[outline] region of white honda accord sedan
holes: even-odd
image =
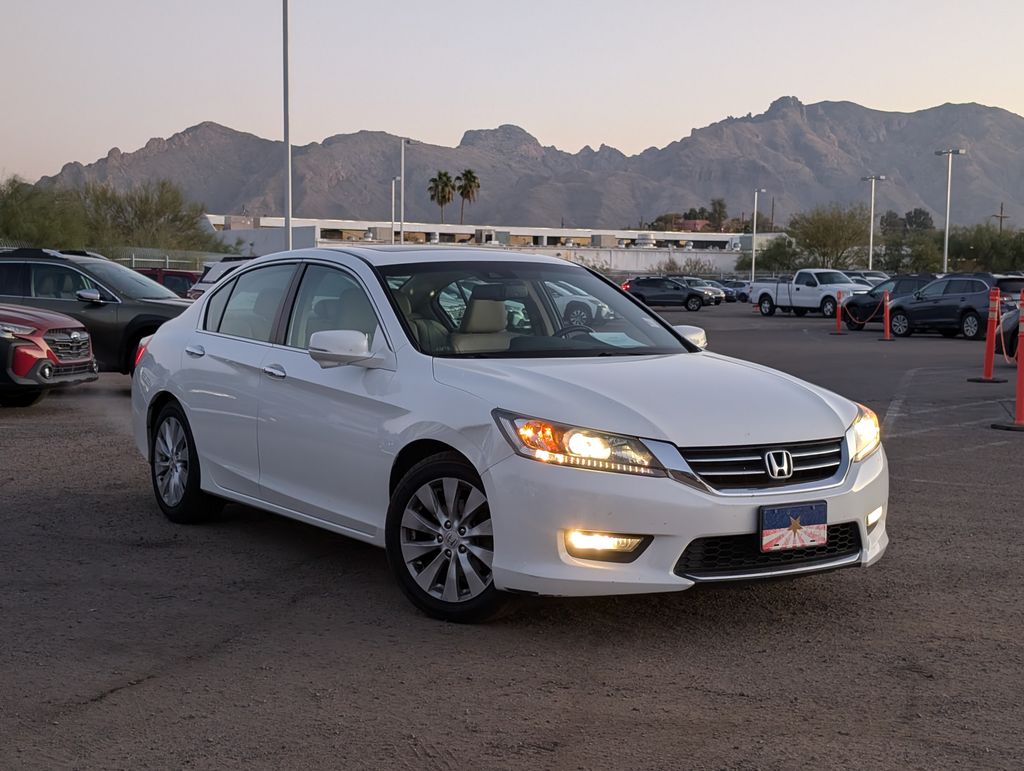
[[[810,573],[876,562],[887,547],[888,471],[877,418],[868,408],[780,372],[703,350],[600,274],[553,257],[466,248],[361,248],[295,250],[252,260],[159,330],[140,353],[132,395],[135,439],[149,463],[157,503],[171,521],[194,524],[207,518],[225,501],[240,502],[381,546],[401,589],[416,606],[434,617],[476,622],[496,614],[510,595],[598,595],[682,590],[701,583]],[[606,310],[599,327],[567,322],[555,298],[568,287]]]

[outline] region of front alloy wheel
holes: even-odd
[[[822,301],[821,308],[822,315],[828,318],[834,318],[836,311],[836,301],[832,298],[826,298]]]
[[[490,510],[486,496],[474,469],[457,453],[444,453],[419,463],[408,472],[397,487],[391,501],[386,529],[387,558],[405,594],[415,605],[430,616],[456,622],[477,622],[493,617],[505,603],[505,598],[493,585],[494,536]]]
[[[686,302],[685,306],[687,310],[691,312],[695,312],[701,310],[703,303],[700,298],[695,296],[691,296]]]

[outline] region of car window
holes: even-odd
[[[944,292],[946,295],[963,294],[967,294],[976,291],[978,282],[968,279],[950,279]]]
[[[269,266],[252,270],[239,276],[230,295],[218,328],[220,333],[263,342],[270,342],[277,313],[295,269],[293,264]]]
[[[796,275],[794,283],[805,286],[812,287],[817,287],[817,282],[812,274],[800,272]]]
[[[869,293],[871,296],[880,297],[887,290],[891,295],[895,294],[895,290],[897,285],[896,281],[890,279],[875,286]]]
[[[178,275],[165,275],[163,278],[163,285],[172,291],[178,294],[185,294],[192,285],[192,283],[187,277]]]
[[[204,326],[203,328],[208,331],[218,331],[224,312],[225,308],[234,286],[234,280],[216,289],[206,304],[206,314]]]
[[[442,289],[438,296],[438,301],[441,308],[450,320],[452,328],[458,328],[461,324],[475,287],[486,282],[473,279],[467,279],[454,282]],[[525,303],[517,300],[504,299],[507,322],[507,329],[522,332],[528,332],[532,330],[532,323]]]
[[[371,341],[379,328],[378,318],[365,291],[355,278],[341,270],[320,265],[311,265],[305,270],[292,310],[285,342],[290,347],[307,349],[313,333],[330,330],[354,330],[365,333]]]
[[[1002,278],[997,280],[996,284],[1000,290],[1002,294],[1011,294],[1017,297],[1024,288],[1024,278]]]
[[[948,280],[940,280],[931,283],[921,290],[921,297],[927,299],[933,299],[943,294],[948,283]]]
[[[816,274],[816,278],[819,283],[825,285],[833,285],[850,284],[850,279],[844,274],[837,271],[828,271]]]
[[[26,263],[13,263],[15,262],[4,263],[0,262],[0,295],[7,296],[20,297],[25,296],[28,270]]]
[[[65,266],[42,263],[31,264],[31,276],[30,297],[44,299],[77,300],[76,294],[79,290],[95,288],[100,289],[97,285],[82,274]]]

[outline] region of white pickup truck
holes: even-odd
[[[802,316],[809,312],[820,312],[827,317],[834,317],[837,305],[837,296],[840,291],[843,297],[865,293],[871,288],[860,284],[853,283],[850,278],[840,271],[829,269],[804,269],[797,272],[791,279],[777,279],[757,281],[752,284],[749,295],[750,301],[758,306],[762,316],[772,316],[777,309],[785,311],[792,310],[795,315]]]

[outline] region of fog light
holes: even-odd
[[[878,508],[869,513],[866,518],[866,524],[868,529],[870,529],[879,522],[883,515],[883,511],[882,507],[878,507]]]
[[[49,365],[45,365],[40,368],[39,374],[43,379],[48,380],[52,377],[53,373],[52,367]]]
[[[567,552],[572,556],[585,559],[620,562],[630,562],[640,554],[651,540],[651,536],[630,535],[580,530],[570,530],[565,533],[565,544]]]

